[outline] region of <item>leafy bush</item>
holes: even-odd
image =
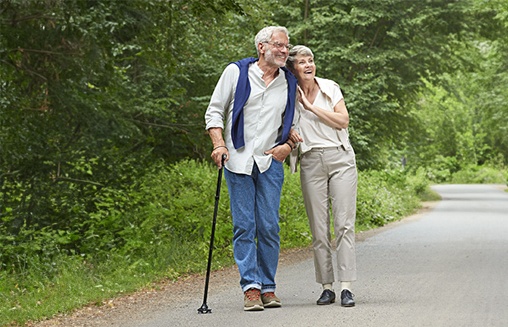
[[[309,245],[312,238],[310,234],[309,226],[300,185],[300,176],[299,172],[291,174],[289,168],[285,165],[285,178],[281,198],[280,214],[281,238],[281,248],[287,248],[304,247]]]
[[[122,237],[129,240],[121,251],[132,256],[145,257],[157,249],[168,248],[166,256],[178,262],[178,258],[195,259],[188,262],[188,269],[179,272],[191,272],[199,270],[203,267],[201,258],[206,258],[214,211],[218,172],[216,168],[208,163],[202,163],[192,160],[185,160],[167,167],[164,163],[155,164],[149,173],[135,187],[138,197],[143,199],[135,210],[127,214],[130,225],[122,231]],[[215,249],[220,249],[215,256],[217,262],[225,261],[218,266],[231,263],[231,252],[229,248],[231,244],[232,227],[226,183],[222,177],[222,185],[218,210],[214,244]],[[196,261],[199,265],[192,265]]]
[[[449,181],[452,174],[459,170],[459,165],[458,160],[454,157],[447,157],[440,155],[438,155],[427,169],[427,177],[428,179],[437,183],[441,183]]]
[[[462,168],[451,176],[450,182],[454,184],[468,184],[472,183],[489,184],[507,184],[507,170],[498,169],[486,166],[469,165]]]
[[[359,180],[357,206],[357,230],[364,230],[382,226],[392,221],[399,219],[408,214],[412,213],[420,204],[420,199],[417,195],[427,188],[423,176],[415,176],[410,178],[410,182],[407,181],[407,176],[405,172],[393,170],[394,171],[374,171],[362,172],[359,176]]]

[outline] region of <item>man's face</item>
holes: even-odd
[[[289,51],[289,42],[288,37],[285,33],[281,32],[277,32],[272,35],[272,37],[270,41],[262,44],[265,50],[264,55],[265,61],[270,65],[278,67],[283,67],[285,66]]]

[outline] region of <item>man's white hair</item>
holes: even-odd
[[[280,26],[269,26],[260,30],[257,34],[255,38],[255,46],[259,57],[259,53],[258,44],[260,43],[269,42],[271,39],[273,34],[277,32],[281,32],[286,34],[288,37],[288,41],[289,39],[289,33],[286,27]]]

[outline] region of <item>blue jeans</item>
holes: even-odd
[[[279,212],[281,192],[284,179],[284,172],[282,163],[273,159],[270,167],[265,173],[260,173],[258,167],[254,165],[251,175],[238,174],[225,170],[225,176],[230,197],[230,203],[233,220],[233,245],[234,255],[240,274],[240,284],[244,292],[251,288],[260,289],[262,293],[275,291],[275,276],[278,264],[280,246],[279,225]]]

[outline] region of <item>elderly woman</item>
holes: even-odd
[[[292,48],[286,65],[298,79],[299,121],[300,136],[304,140],[299,144],[300,154],[301,186],[310,227],[313,239],[314,263],[317,283],[322,284],[323,291],[317,302],[318,306],[335,303],[335,293],[332,287],[335,280],[334,270],[337,271],[341,292],[341,305],[347,307],[355,306],[351,289],[351,282],[356,280],[355,229],[357,185],[357,172],[354,151],[349,141],[348,132],[349,116],[341,90],[338,84],[331,80],[316,77],[316,68],[312,51],[307,47],[299,45]],[[329,209],[330,203],[332,207],[337,267],[333,267]]]

